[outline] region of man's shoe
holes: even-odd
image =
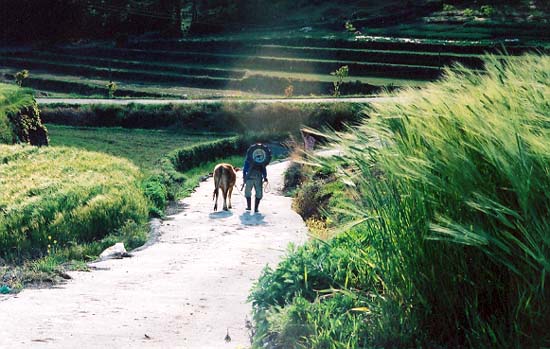
[[[251,198],[246,198],[247,204],[246,210],[249,211],[251,210]]]
[[[257,213],[259,212],[258,207],[261,199],[257,199],[256,197],[255,202],[255,207],[254,212]]]

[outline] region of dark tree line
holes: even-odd
[[[178,0],[0,0],[0,40],[7,42],[52,41],[61,41],[85,38],[114,38],[118,35],[129,34],[139,34],[149,32],[158,32],[168,36],[179,36],[181,20],[181,5],[185,2]]]
[[[165,37],[178,37],[187,32],[194,34],[217,32],[228,30],[237,30],[249,26],[260,26],[277,25],[284,21],[290,11],[305,11],[304,6],[316,6],[327,2],[336,7],[347,2],[343,0],[0,0],[0,41],[16,43],[36,41],[64,41],[85,38],[114,40],[118,37],[153,32]],[[550,0],[441,0],[441,4],[492,4],[496,6],[508,4],[517,6],[535,4],[542,9],[549,8]],[[403,0],[403,5],[414,3],[424,3],[426,0]],[[357,1],[358,6],[370,0]]]
[[[230,28],[234,29],[247,24],[267,24],[284,18],[284,12],[294,9],[312,2],[303,0],[168,0],[0,0],[0,40],[5,42],[58,41],[74,40],[82,38],[105,38],[114,39],[118,36],[154,32],[166,37],[178,37],[188,30],[195,33],[202,33]]]

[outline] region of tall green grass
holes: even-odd
[[[337,213],[358,224],[347,233],[327,243],[334,247],[324,252],[307,246],[291,255],[275,272],[269,271],[263,275],[251,296],[258,323],[258,344],[277,343],[277,325],[287,310],[302,304],[304,295],[316,312],[303,311],[302,326],[308,329],[295,335],[305,347],[323,339],[326,348],[389,347],[457,347],[490,348],[544,347],[550,345],[548,326],[550,322],[550,196],[550,159],[547,152],[550,147],[550,57],[537,55],[527,55],[517,58],[485,58],[486,72],[482,75],[459,66],[447,71],[444,79],[421,90],[409,90],[399,95],[400,102],[375,105],[370,112],[371,118],[358,127],[332,137],[344,154],[335,158],[318,160],[319,164],[339,175],[339,180],[347,184],[353,199],[340,203]],[[279,295],[274,288],[282,279],[272,275],[305,274],[304,262],[310,259],[306,279],[302,277],[298,287],[272,300],[260,292],[260,285]],[[362,264],[362,269],[351,270],[343,276],[327,270],[327,262],[338,255],[348,265]],[[314,321],[315,314],[334,307],[336,297],[345,297],[325,325]],[[359,242],[359,246],[341,250],[339,240]],[[354,342],[344,341],[335,334],[345,331]],[[322,278],[330,281],[320,287],[313,287]],[[360,317],[360,322],[347,318],[353,313]]]
[[[0,146],[0,236],[0,257],[9,261],[18,262],[25,259],[39,257],[47,254],[55,241],[58,247],[68,247],[84,242],[90,242],[101,239],[108,234],[120,229],[130,221],[143,224],[147,217],[147,202],[139,186],[140,171],[127,161],[102,154],[60,147],[54,148],[39,148],[27,146]]]

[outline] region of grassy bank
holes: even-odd
[[[255,345],[280,348],[305,347],[345,348],[374,347],[458,347],[487,348],[546,347],[550,342],[546,326],[550,323],[549,292],[550,246],[548,242],[550,202],[546,193],[550,181],[547,151],[550,146],[548,123],[550,88],[548,76],[550,60],[547,56],[528,55],[517,59],[486,58],[487,73],[482,75],[462,69],[448,71],[444,80],[419,91],[410,90],[401,94],[408,103],[377,105],[369,112],[372,118],[346,134],[333,137],[344,156],[318,160],[322,170],[316,170],[310,179],[345,189],[345,195],[332,195],[333,202],[325,205],[328,210],[317,215],[327,227],[339,228],[341,233],[325,242],[315,241],[295,250],[274,270],[267,268],[251,294],[257,325]]]
[[[52,248],[75,248],[81,243],[88,243],[99,240],[125,226],[128,222],[143,223],[147,217],[147,202],[139,187],[141,172],[127,161],[101,154],[60,147],[52,148],[40,148],[16,146],[0,146],[0,190],[3,194],[0,200],[0,257],[5,260],[15,262],[41,257],[50,253]]]

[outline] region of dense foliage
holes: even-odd
[[[0,236],[0,258],[10,261],[19,261],[31,257],[39,257],[47,254],[54,240],[59,248],[97,240],[121,228],[130,222],[143,223],[147,216],[147,202],[139,186],[140,173],[138,169],[127,161],[101,154],[60,147],[45,148],[0,145]]]
[[[35,145],[48,145],[48,140],[47,131],[40,118],[38,108],[31,91],[27,89],[23,89],[13,85],[4,84],[0,84],[0,143],[8,144],[19,143],[29,143]]]
[[[337,176],[337,180],[348,185],[349,196],[340,197],[337,221],[355,221],[357,225],[346,233],[326,242],[313,242],[293,252],[274,270],[266,270],[251,295],[258,327],[256,342],[258,346],[343,348],[374,347],[544,347],[550,344],[547,328],[550,321],[550,292],[548,287],[550,263],[549,224],[550,200],[546,191],[550,184],[548,150],[550,146],[549,114],[550,82],[550,57],[529,55],[518,58],[486,58],[487,73],[483,74],[456,67],[441,81],[421,90],[409,90],[399,95],[401,102],[376,105],[368,121],[348,133],[335,136],[343,156],[318,161]]]

